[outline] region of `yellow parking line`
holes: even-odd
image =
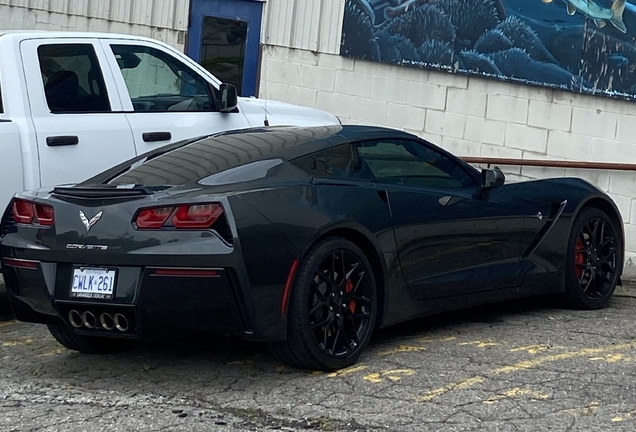
[[[18,323],[18,321],[16,320],[11,320],[13,321],[9,321],[1,323],[0,324],[0,328],[6,327]]]
[[[557,354],[545,356],[530,360],[522,361],[512,365],[500,367],[484,373],[485,377],[490,377],[535,368],[546,363],[554,362],[567,359],[607,353],[635,348],[636,342],[604,346],[593,348],[589,348]],[[417,399],[422,402],[428,402],[453,390],[469,388],[484,381],[484,377],[480,376],[477,376],[446,385],[430,391]]]

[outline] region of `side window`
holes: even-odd
[[[292,162],[295,166],[305,171],[310,175],[320,178],[347,179],[361,179],[358,161],[354,156],[352,149],[350,144],[344,144],[295,159]]]
[[[374,180],[381,183],[396,184],[410,186],[436,188],[459,188],[476,186],[476,183],[460,165],[443,155],[415,141],[401,140],[381,140],[355,143],[355,150],[362,163],[373,176]]]
[[[110,45],[122,73],[136,112],[193,111],[216,111],[216,100],[218,96],[205,79],[184,64],[163,51],[145,46],[123,45]]]
[[[111,108],[102,72],[93,45],[89,44],[50,44],[38,46],[38,55],[47,103],[52,113],[65,113],[110,112]]]
[[[2,92],[1,85],[0,86],[0,114],[4,113],[3,104],[2,96]]]

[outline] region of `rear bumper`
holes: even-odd
[[[286,321],[280,313],[280,296],[250,307],[245,297],[254,297],[254,290],[241,284],[236,267],[174,267],[99,265],[118,271],[113,298],[108,300],[71,297],[71,288],[73,270],[77,265],[69,263],[55,263],[15,258],[5,262],[4,273],[9,298],[17,320],[50,324],[62,321],[79,334],[97,336],[152,340],[188,332],[202,332],[232,334],[248,339],[267,341],[283,340],[286,336]],[[114,319],[116,315],[127,325],[114,326]],[[282,285],[278,291],[282,294]]]

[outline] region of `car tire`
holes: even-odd
[[[125,339],[107,338],[78,335],[64,324],[49,324],[48,327],[50,333],[60,344],[69,349],[83,353],[92,354],[106,354],[119,352],[131,348],[136,345],[136,341]]]
[[[603,211],[595,208],[584,208],[575,219],[568,244],[565,280],[565,291],[562,297],[562,301],[566,307],[576,309],[591,310],[603,308],[609,301],[613,294],[619,279],[618,269],[622,263],[623,257],[622,239],[616,226]]]
[[[353,242],[337,237],[332,237],[322,240],[311,248],[303,259],[296,274],[290,296],[288,312],[288,332],[286,342],[270,343],[270,348],[274,355],[286,363],[297,368],[330,371],[341,369],[354,364],[368,344],[375,325],[377,309],[376,287],[373,271],[365,255]]]

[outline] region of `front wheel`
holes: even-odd
[[[622,246],[622,240],[615,225],[604,212],[595,208],[585,208],[579,214],[574,222],[567,251],[566,288],[563,299],[566,306],[577,309],[598,309],[606,306],[614,292],[619,277],[618,270],[623,259]]]
[[[279,358],[292,366],[305,369],[330,370],[337,370],[354,364],[369,342],[375,323],[377,304],[375,280],[369,263],[363,252],[353,243],[342,238],[330,237],[313,246],[302,262],[296,276],[290,298],[288,314],[288,336],[285,342],[269,344],[272,352]]]
[[[119,352],[131,348],[136,345],[136,341],[125,339],[107,338],[78,335],[75,333],[64,324],[49,324],[48,327],[50,333],[59,343],[69,349],[90,354],[105,354]]]

